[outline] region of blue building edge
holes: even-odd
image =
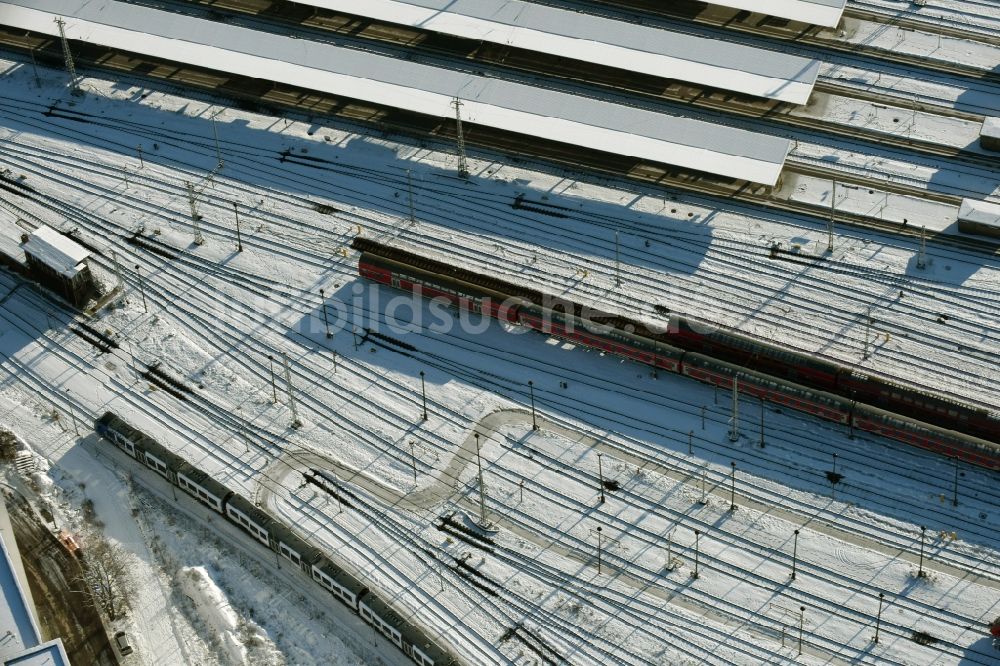
[[[13,558],[19,558],[17,551],[11,552],[4,537],[11,538],[11,546],[15,548],[2,499],[0,498],[0,547],[2,554],[0,558],[0,666],[71,666],[60,638],[43,643],[30,604],[14,567]]]

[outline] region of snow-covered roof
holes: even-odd
[[[23,251],[48,266],[65,277],[72,278],[83,268],[82,263],[91,253],[85,248],[47,226],[42,226],[29,235],[28,241],[22,245]]]
[[[962,200],[958,215],[958,219],[963,221],[992,226],[1000,229],[1000,204],[998,204],[967,198]]]
[[[38,644],[40,636],[36,623],[26,600],[23,590],[15,572],[11,554],[8,550],[8,539],[11,547],[16,547],[12,539],[13,533],[10,529],[5,508],[0,505],[0,524],[4,529],[0,530],[0,625],[9,636],[0,641],[0,663]]]
[[[293,0],[299,3],[454,36],[496,43],[651,75],[798,104],[807,103],[818,73],[819,61],[752,47],[634,24],[518,0],[317,0]]]
[[[71,666],[60,638],[29,648],[18,655],[10,657],[3,662],[3,666]]]
[[[66,37],[241,75],[268,80],[437,117],[453,117],[452,100],[462,99],[462,120],[492,128],[768,185],[777,183],[791,141],[694,119],[669,115],[482,76],[448,70],[332,45],[272,34],[110,0],[8,0],[0,4],[3,24],[52,35],[58,32],[52,16],[74,17],[66,21]]]
[[[841,19],[847,0],[709,0],[709,4],[740,9],[827,27],[836,27]]]
[[[986,117],[984,120],[981,131],[981,136],[987,137],[1000,140],[1000,117]]]

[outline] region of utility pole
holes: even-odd
[[[78,79],[73,58],[68,41],[65,35],[65,22],[60,16],[53,20],[57,24],[64,56],[65,65],[70,77],[71,94],[79,94]]]
[[[736,442],[739,438],[739,427],[738,404],[738,377],[734,375],[733,380],[733,392],[731,426],[729,434],[729,440],[732,442]]]
[[[415,216],[412,180],[412,173],[411,169],[406,170],[407,175],[408,199],[409,205],[409,216],[411,224],[416,223]]]
[[[326,330],[326,337],[328,338],[333,337],[331,333],[328,319],[327,306],[325,296],[325,292],[323,288],[320,289],[321,299],[321,303],[323,314]]]
[[[479,440],[481,435],[477,431],[475,434],[477,460],[479,492],[480,508],[480,526],[485,528],[488,524],[487,521],[485,501],[485,493],[481,461],[480,446]]]
[[[706,430],[706,413],[707,407],[702,405],[701,410],[701,418],[702,430]]]
[[[426,398],[425,379],[425,372],[421,370],[419,374],[421,381],[422,399],[423,411],[422,416],[422,420],[426,421],[428,417]]]
[[[270,365],[270,377],[272,389],[273,400],[273,404],[277,404],[276,387],[274,368],[274,359],[273,355],[269,354],[268,357]]]
[[[620,255],[619,231],[616,227],[615,234],[615,283],[616,287],[621,287]]]
[[[828,228],[828,240],[827,253],[832,253],[834,249],[833,239],[834,233],[835,212],[836,208],[836,195],[837,183],[836,179],[833,179],[832,184],[831,207]]]
[[[665,566],[666,571],[671,571],[675,568],[673,564],[672,549],[672,530],[666,533],[667,547],[667,556]]]
[[[144,288],[140,265],[136,263],[135,268],[137,274],[139,286],[145,312],[148,313],[148,308],[146,299],[144,291]]]
[[[199,245],[203,244],[205,241],[200,229],[199,221],[202,217],[197,213],[197,208],[194,188],[191,182],[185,182],[189,201],[190,214],[193,224],[194,238],[194,242]]]
[[[959,476],[959,461],[957,457],[953,458],[954,466],[953,502],[953,506],[958,506],[958,498]]]
[[[411,450],[411,462],[415,487],[417,484],[417,474],[415,452],[415,442],[416,441],[412,440],[409,442]]]
[[[601,504],[605,503],[605,495],[604,490],[605,486],[604,482],[602,466],[602,452],[598,451],[597,454],[599,470],[600,494],[600,502]]]
[[[693,456],[693,435],[694,431],[690,430],[688,434],[689,454],[689,456]]]
[[[735,479],[736,463],[733,461],[731,461],[731,501],[730,512],[735,512],[736,508],[735,501]]]
[[[791,580],[795,580],[797,573],[797,545],[798,537],[800,532],[797,528],[794,532],[793,550],[792,569],[791,576]]]
[[[144,163],[141,144],[140,143],[137,147],[138,156],[140,161],[140,168],[144,170]]]
[[[455,108],[457,140],[458,160],[458,175],[463,179],[468,178],[469,174],[466,153],[465,142],[460,109],[463,105],[462,101],[457,97],[451,102]]]
[[[532,429],[537,430],[539,429],[537,424],[533,392],[533,380],[528,381],[530,400],[531,405],[532,423]]]
[[[35,48],[36,47],[32,46],[29,51],[32,63],[34,79],[36,84],[36,88],[41,88],[41,83],[37,68],[37,64],[35,56]]]
[[[760,440],[759,444],[760,448],[765,448],[765,400],[763,394],[760,399]]]
[[[867,309],[865,319],[865,330],[864,351],[863,358],[868,359],[870,355],[869,348],[871,343],[870,340],[872,318],[871,313],[872,310],[870,306]]]
[[[602,572],[602,528],[603,527],[599,526],[595,529],[597,530],[598,544],[598,548],[597,552],[598,558],[598,573],[601,574]]]
[[[701,498],[699,502],[702,506],[703,505],[707,504],[706,491],[707,474],[707,470],[705,466],[702,467],[701,482]]]
[[[68,402],[69,410],[74,427],[75,434],[79,437],[80,436],[79,427],[75,412],[72,405],[72,402]],[[67,395],[70,396],[70,389],[66,388]]]
[[[215,117],[214,115],[212,118],[212,126],[215,145],[217,157],[217,169],[221,169],[224,165],[224,161],[221,156],[221,152],[219,142]]]
[[[700,533],[699,529],[694,531],[695,537],[695,549],[694,568],[692,574],[692,578],[698,579],[699,575],[699,543]]]
[[[873,642],[877,644],[879,641],[880,621],[884,598],[884,593],[880,592],[879,595],[879,603],[876,622],[876,627]]]
[[[926,229],[925,225],[921,226],[920,243],[920,248],[916,265],[918,269],[924,269],[926,266],[926,240],[925,235]]]
[[[287,354],[288,353],[282,352],[283,362],[290,407],[293,417],[292,427],[298,429],[302,424],[299,419],[293,392],[293,388]]]
[[[801,656],[802,653],[803,639],[804,615],[805,607],[800,605],[800,622],[799,629],[798,652]]]
[[[238,205],[236,201],[232,202],[235,215],[236,225],[236,231],[238,244],[237,248],[238,252],[243,252],[241,237],[240,227],[240,223],[238,211]]]
[[[917,576],[921,578],[926,577],[926,573],[923,569],[924,550],[924,546],[926,527],[921,525],[920,530],[921,530],[920,543],[920,550],[918,572]]]
[[[120,265],[118,260],[117,253],[112,249],[111,254],[114,271],[118,283],[118,287],[121,293],[124,295],[125,289],[121,273]]]

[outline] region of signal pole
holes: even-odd
[[[71,51],[64,31],[65,23],[61,16],[54,19],[58,27],[66,68],[70,76],[70,85],[72,94],[79,94],[78,79]]]
[[[290,407],[293,417],[292,428],[298,429],[302,424],[297,414],[297,410],[293,392],[293,387],[291,378],[287,353],[283,352],[282,353],[283,362]]]
[[[621,287],[620,253],[619,232],[616,228],[615,233],[615,283],[616,287]]]
[[[739,425],[738,402],[738,377],[734,376],[733,381],[732,421],[728,439],[732,442],[736,442],[739,438]]]
[[[487,519],[485,501],[485,493],[481,461],[480,448],[480,435],[477,431],[475,434],[477,460],[479,492],[480,508],[480,527],[487,527]]]
[[[148,313],[148,308],[146,299],[144,291],[144,288],[141,271],[141,266],[136,263],[135,268],[137,275],[145,313]]]
[[[926,251],[925,226],[921,226],[920,244],[920,248],[916,264],[918,269],[924,269],[926,266]]]
[[[463,128],[460,109],[463,105],[462,101],[457,97],[451,102],[455,108],[457,140],[458,160],[458,175],[465,180],[469,176]]]
[[[833,239],[836,203],[836,195],[837,183],[836,179],[833,179],[832,184],[831,206],[828,227],[828,243],[827,252],[832,253],[834,249]]]
[[[411,224],[415,223],[414,201],[413,197],[412,176],[412,171],[407,168],[407,182],[408,192],[409,214],[410,222]]]
[[[236,224],[236,230],[238,245],[237,249],[239,253],[243,251],[241,237],[240,228],[240,224],[238,210],[238,204],[234,201],[232,204],[234,209]]]
[[[205,241],[200,229],[199,221],[201,218],[197,211],[196,201],[194,187],[189,181],[185,183],[189,200],[190,214],[193,224],[194,238],[194,242],[199,245],[203,244]]]

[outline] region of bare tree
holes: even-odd
[[[129,599],[133,594],[134,583],[131,577],[131,565],[128,552],[118,544],[109,540],[99,530],[91,529],[85,533],[83,540],[82,581],[91,593],[85,596],[85,603],[96,607],[111,620],[116,620],[125,615]]]

